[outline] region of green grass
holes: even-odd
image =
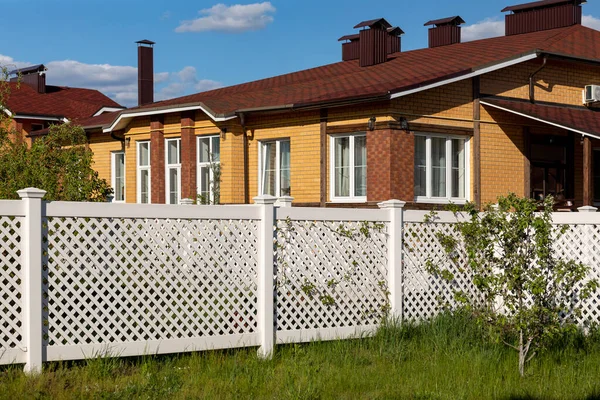
[[[132,398],[181,399],[207,398],[214,399],[510,399],[600,399],[600,338],[568,337],[545,354],[534,359],[528,369],[528,376],[523,379],[518,374],[516,353],[508,348],[483,341],[476,326],[468,318],[443,316],[427,324],[403,328],[383,327],[375,337],[354,340],[279,346],[275,358],[270,361],[262,361],[256,358],[256,349],[206,352],[175,356],[147,357],[127,359],[103,358],[74,363],[55,363],[46,365],[44,373],[36,377],[27,377],[21,371],[21,366],[0,368],[0,399],[77,398],[128,399]]]

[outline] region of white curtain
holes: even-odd
[[[350,160],[350,144],[349,146],[350,139],[349,137],[335,138],[335,197],[346,197],[350,195],[349,191],[350,185],[350,175],[349,177],[350,170],[349,166]]]
[[[431,138],[431,148],[432,170],[432,197],[447,197],[446,188],[446,139],[442,138]]]

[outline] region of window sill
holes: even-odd
[[[420,197],[416,197],[415,199],[415,203],[426,204],[433,204],[446,205],[451,204],[460,205],[464,205],[467,203],[467,199],[449,198],[434,198]]]
[[[354,198],[335,198],[331,199],[330,203],[366,203],[368,198],[364,197],[356,197]]]

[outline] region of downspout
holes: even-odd
[[[529,94],[530,102],[535,105],[534,77],[545,68],[547,63],[548,57],[546,54],[543,59],[543,63],[542,66],[532,73],[529,78]]]
[[[125,144],[126,140],[123,135],[123,137],[116,136],[114,132],[112,130],[110,133],[111,138],[114,140],[120,141],[121,143],[121,148],[124,152],[125,150]]]

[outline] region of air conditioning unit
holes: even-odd
[[[591,103],[600,102],[600,85],[587,85],[585,86],[584,95],[584,103],[586,104]]]

